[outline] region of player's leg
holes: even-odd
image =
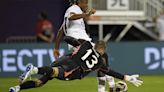
[[[48,66],[40,67],[41,68],[36,67],[31,64],[30,63],[27,67],[25,72],[19,77],[20,83],[22,83],[30,76],[36,74],[45,75],[49,75],[53,72],[53,68]]]
[[[108,80],[109,88],[109,92],[114,92],[115,86],[115,84],[114,77],[106,75],[105,75],[107,82]]]
[[[19,92],[21,90],[27,89],[40,87],[48,82],[48,80],[52,79],[52,77],[46,75],[44,76],[39,79],[35,81],[31,80],[32,81],[27,81],[21,84],[10,88],[9,91],[10,92]]]
[[[45,75],[36,81],[28,81],[24,82],[21,84],[10,88],[9,91],[10,92],[19,92],[21,90],[26,89],[39,87],[46,83],[48,83],[46,82],[54,77],[58,76],[58,68],[57,67],[51,68],[53,67],[40,67],[42,68],[38,68],[37,67],[38,71],[37,73],[43,75]]]
[[[98,92],[105,92],[105,87],[106,77],[105,76],[103,77],[97,77],[98,81]]]
[[[38,69],[31,64],[28,64],[24,73],[20,75],[22,76],[19,76],[19,80],[21,84],[22,83],[29,77],[34,74],[37,74],[38,70]]]
[[[40,87],[48,82],[48,81],[53,79],[52,75],[45,75],[43,76],[37,80],[35,81],[27,81],[21,84],[20,85],[20,89],[26,89],[33,88]]]

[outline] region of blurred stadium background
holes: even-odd
[[[133,86],[129,84],[129,92],[163,92],[164,90],[164,49],[164,45],[163,40],[159,39],[160,32],[158,30],[156,21],[163,11],[164,7],[164,0],[89,0],[89,7],[95,8],[97,11],[95,15],[91,16],[87,23],[88,34],[93,38],[93,42],[99,39],[105,39],[108,43],[108,51],[111,67],[116,70],[120,72],[129,74],[133,74],[137,73],[142,75],[141,77],[144,81],[144,85],[138,88]],[[49,65],[54,60],[53,54],[53,50],[54,44],[44,43],[36,43],[35,25],[37,20],[37,15],[42,11],[46,11],[50,20],[53,22],[54,31],[55,36],[63,20],[63,16],[65,11],[69,5],[69,0],[0,0],[0,66],[0,92],[7,92],[9,87],[17,84],[17,76],[19,76],[21,72],[25,70],[26,63],[32,63],[37,66]],[[55,80],[50,82],[42,88],[22,91],[25,92],[52,92],[56,91],[61,92],[67,91],[68,92],[97,92],[97,82],[94,74],[93,74],[81,81],[76,81],[66,82]],[[60,51],[61,55],[68,53],[67,45],[62,42]]]

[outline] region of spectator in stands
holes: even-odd
[[[164,11],[162,11],[160,15],[157,17],[156,21],[157,25],[157,29],[159,33],[159,39],[160,41],[164,41]]]
[[[52,23],[47,19],[47,13],[43,12],[41,12],[38,17],[38,21],[36,27],[37,38],[37,42],[45,42],[49,43],[53,42],[54,38],[53,27]]]

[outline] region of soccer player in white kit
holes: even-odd
[[[77,39],[82,39],[87,41],[91,41],[91,39],[86,32],[85,28],[84,19],[86,19],[90,16],[96,12],[96,10],[95,9],[91,9],[91,10],[87,12],[88,8],[88,0],[77,0],[76,3],[75,5],[75,3],[67,9],[65,14],[64,17],[64,21],[56,37],[55,43],[54,54],[55,58],[58,58],[59,56],[59,47],[60,41],[62,38],[64,33],[66,36],[70,36]]]

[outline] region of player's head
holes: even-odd
[[[77,4],[77,1],[79,0],[69,0],[70,5]]]
[[[118,81],[117,83],[116,81],[116,87],[115,85],[116,89],[116,92],[127,92],[128,88],[126,83],[122,81]]]
[[[86,12],[88,8],[88,0],[78,0],[76,1],[78,6],[82,9],[83,12]]]
[[[102,55],[105,53],[106,49],[106,43],[102,40],[100,40],[96,42],[95,45],[95,50],[97,51]]]

